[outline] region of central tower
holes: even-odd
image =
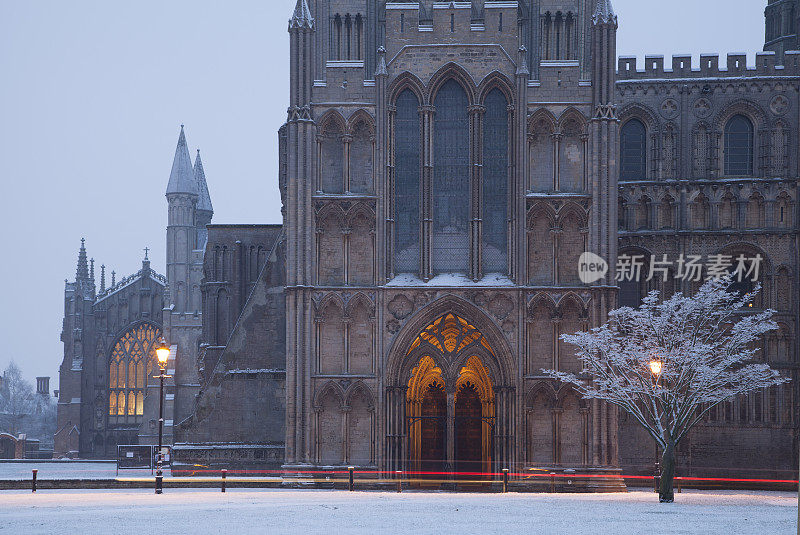
[[[589,404],[545,377],[542,368],[574,371],[579,361],[558,336],[598,325],[615,305],[617,290],[612,280],[584,286],[578,278],[578,258],[587,250],[616,262],[617,120],[614,102],[616,18],[608,0],[560,0],[443,2],[424,0],[416,3],[369,0],[298,0],[289,25],[291,44],[291,89],[288,121],[284,130],[287,255],[287,471],[348,464],[391,470],[438,465],[449,471],[474,467],[480,472],[540,465],[555,470],[583,466],[612,471],[616,468],[616,412],[599,403]]]

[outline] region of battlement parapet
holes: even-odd
[[[632,80],[659,79],[669,80],[673,79],[734,78],[764,76],[800,76],[800,51],[789,51],[785,53],[783,65],[777,65],[775,51],[756,53],[756,66],[747,66],[747,55],[743,53],[732,53],[727,55],[726,66],[720,66],[720,58],[718,54],[700,54],[699,68],[692,68],[692,55],[673,55],[671,69],[666,68],[663,55],[650,55],[645,57],[644,69],[639,69],[636,57],[628,56],[618,57],[617,81]]]

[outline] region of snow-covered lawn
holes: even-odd
[[[46,462],[29,461],[22,463],[0,463],[0,480],[6,480],[31,479],[33,469],[38,469],[38,478],[47,480],[56,479],[114,479],[116,475],[116,463],[101,463],[97,462],[85,463],[80,463],[68,461]],[[150,476],[151,472],[148,468],[147,470],[120,470],[120,477],[139,477]]]
[[[796,529],[797,495],[792,493],[733,491],[685,491],[677,496],[676,504],[658,504],[655,493],[638,490],[625,494],[601,495],[551,494],[476,494],[433,492],[380,493],[315,490],[259,490],[231,489],[225,495],[217,491],[168,489],[158,497],[148,490],[126,491],[41,491],[33,496],[30,492],[0,491],[0,533],[47,534],[51,533],[110,534],[136,533],[177,534],[225,533],[230,535],[301,533],[305,534],[378,533],[449,534],[522,533],[592,534],[794,534]]]

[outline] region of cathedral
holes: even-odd
[[[719,405],[679,446],[677,475],[786,478],[797,466],[798,184],[800,173],[800,61],[798,0],[769,0],[766,10],[766,43],[751,67],[745,55],[701,55],[696,68],[691,56],[647,56],[644,64],[616,54],[617,16],[609,0],[432,1],[298,0],[289,22],[291,48],[288,116],[277,137],[283,225],[211,225],[213,212],[199,155],[192,165],[182,130],[169,182],[166,278],[156,274],[145,259],[142,271],[106,288],[102,271],[99,292],[82,246],[75,282],[67,282],[56,452],[89,457],[113,455],[114,444],[152,442],[158,396],[151,379],[153,341],[163,335],[171,347],[167,427],[177,469],[188,465],[281,471],[288,476],[350,465],[379,470],[494,472],[503,469],[594,474],[574,484],[588,490],[619,490],[617,474],[652,474],[655,455],[652,441],[632,418],[548,378],[543,369],[580,372],[581,364],[560,336],[599,326],[618,305],[636,306],[648,291],[693,293],[703,278],[687,275],[685,257],[746,259],[756,281],[738,281],[740,292],[762,284],[756,308],[775,310],[779,329],[762,340],[760,358],[794,381]],[[578,268],[584,252],[592,252],[612,266],[606,277],[586,283]],[[613,273],[623,260],[638,259],[639,277],[627,279]]]

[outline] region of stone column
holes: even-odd
[[[388,132],[387,153],[387,165],[386,169],[387,175],[385,194],[386,226],[386,270],[382,271],[389,280],[393,279],[395,274],[394,267],[394,257],[395,235],[396,230],[395,221],[395,133],[395,123],[397,108],[393,105],[388,107],[388,124],[387,128]],[[376,192],[381,192],[381,186],[377,184]]]
[[[390,471],[406,469],[405,463],[406,457],[405,448],[406,428],[405,415],[406,387],[402,386],[388,386],[386,389],[386,434],[385,455],[385,469]]]
[[[470,227],[470,277],[476,281],[480,279],[482,267],[481,240],[482,229],[481,208],[482,201],[483,153],[483,117],[487,108],[481,105],[472,105],[468,108],[470,127],[471,195],[470,212],[471,210]]]
[[[346,193],[350,193],[350,158],[351,146],[353,139],[352,135],[346,134],[341,137],[343,148],[343,191]]]
[[[552,133],[554,151],[553,149],[553,185],[554,191],[560,191],[560,145],[563,137],[561,133]]]
[[[420,106],[420,112],[422,120],[422,138],[423,142],[422,153],[422,166],[423,164],[421,190],[422,200],[421,221],[422,225],[421,244],[421,278],[426,281],[432,277],[432,248],[433,226],[432,193],[433,168],[434,164],[433,143],[433,127],[435,111],[435,107],[431,105]]]
[[[553,445],[554,449],[553,456],[553,460],[554,464],[561,464],[561,436],[560,419],[563,409],[559,408],[553,408],[551,412],[553,427]]]
[[[515,419],[515,388],[510,386],[493,386],[495,407],[494,434],[494,469],[498,472],[504,468],[508,468],[513,471],[515,458],[514,451],[514,445],[515,435],[514,431]]]
[[[446,433],[446,469],[452,472],[456,470],[455,459],[455,421],[456,413],[455,409],[456,397],[456,382],[453,380],[448,380],[445,382],[447,410]],[[451,473],[450,479],[454,479]]]
[[[511,272],[511,279],[523,285],[526,271],[527,253],[526,197],[528,171],[528,147],[525,142],[527,133],[527,104],[528,80],[530,76],[527,61],[528,51],[523,44],[518,50],[518,58],[516,75],[515,112],[513,121],[515,132],[513,138],[514,156],[510,160],[516,163],[514,174],[514,179],[511,191],[512,204],[509,214],[512,229],[510,235],[512,245],[509,249]]]
[[[716,200],[710,202],[710,229],[715,230],[719,229],[720,205],[720,201]]]

